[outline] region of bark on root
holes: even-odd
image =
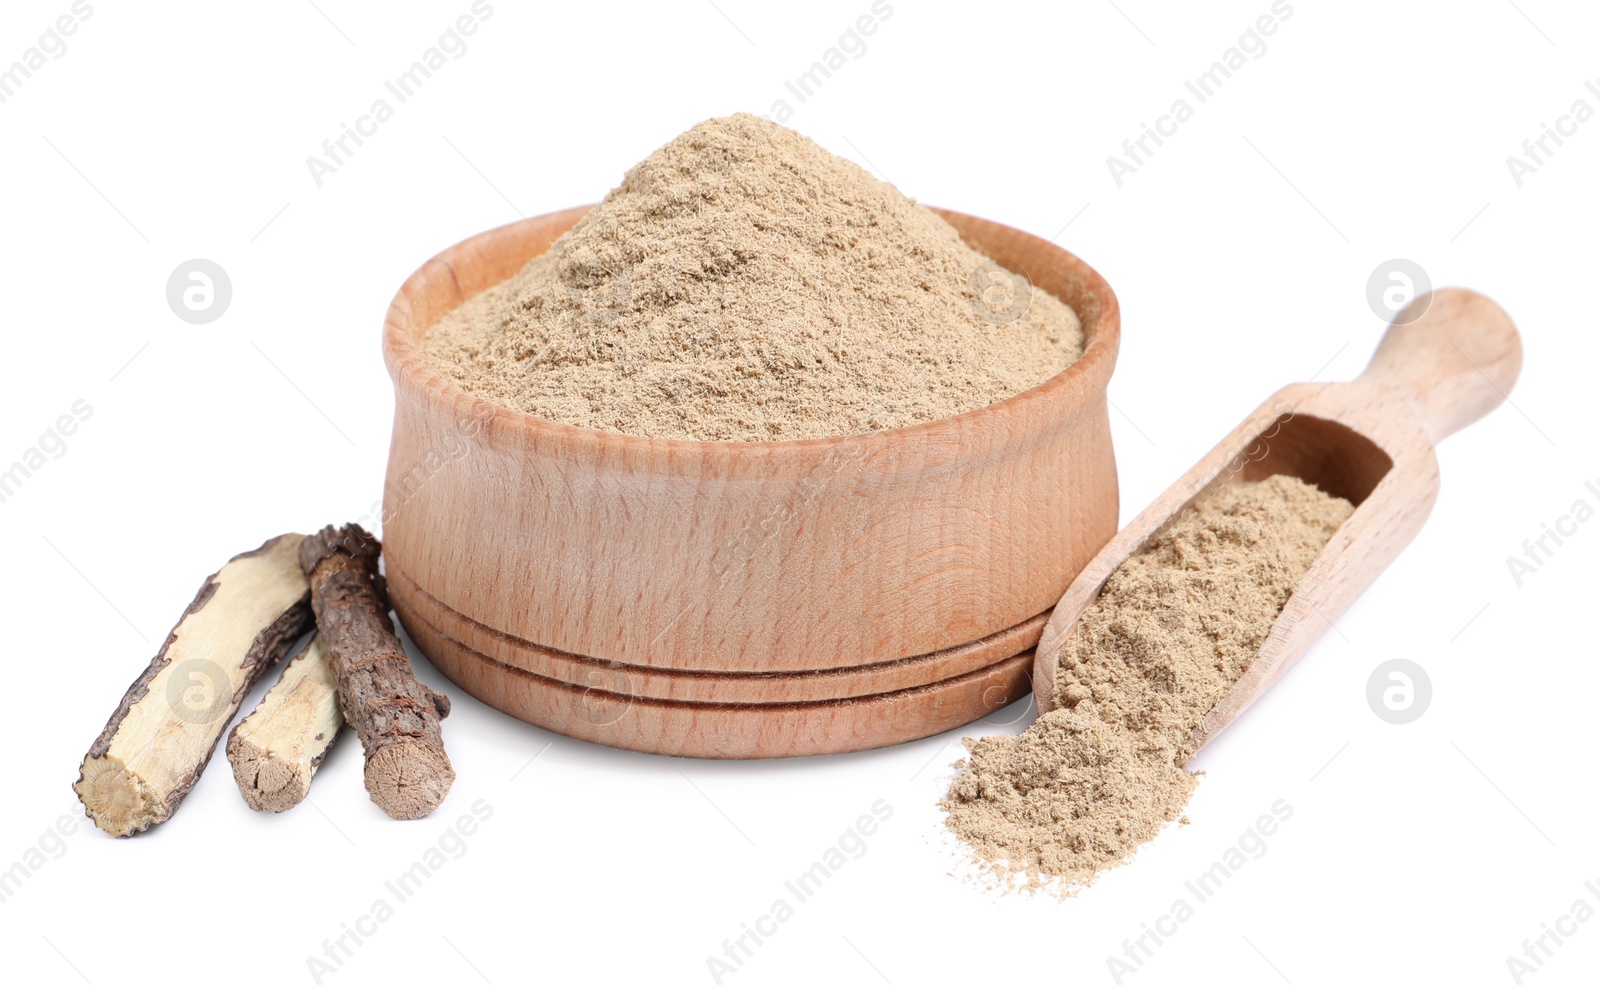
[[[440,721],[450,711],[448,698],[431,690],[417,680],[389,618],[387,596],[376,568],[382,545],[358,525],[328,528],[303,540],[299,560],[309,578],[319,634],[328,650],[346,720],[361,740],[365,754],[365,783],[372,800],[393,818],[412,819],[429,815],[444,800],[455,774],[443,747]]]

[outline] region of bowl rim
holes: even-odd
[[[493,409],[488,429],[515,428],[526,436],[575,448],[665,454],[674,458],[718,459],[750,455],[810,457],[815,452],[867,451],[911,438],[936,441],[963,437],[981,419],[1014,415],[1026,406],[1040,401],[1065,400],[1074,413],[1087,405],[1096,391],[1103,396],[1120,347],[1120,305],[1105,277],[1076,255],[1050,241],[999,222],[933,206],[926,206],[956,227],[963,240],[988,257],[986,247],[968,234],[974,228],[1026,242],[1068,273],[1096,303],[1092,320],[1075,306],[1087,340],[1082,355],[1061,372],[1024,391],[988,405],[945,418],[881,430],[826,437],[748,441],[653,437],[596,430],[538,417],[468,391],[435,368],[423,357],[418,341],[437,322],[418,326],[411,317],[412,299],[448,284],[458,297],[450,311],[475,295],[462,291],[456,272],[457,264],[517,236],[526,228],[562,224],[555,237],[540,232],[547,248],[597,203],[527,217],[474,234],[428,259],[403,282],[386,311],[382,345],[386,366],[396,387],[414,387],[417,393]],[[1034,272],[1023,270],[1035,290],[1041,289]],[[543,249],[523,260],[511,277]]]

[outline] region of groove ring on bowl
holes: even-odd
[[[935,653],[864,667],[785,673],[746,673],[674,671],[597,660],[541,646],[500,633],[448,608],[422,590],[403,572],[389,573],[390,599],[408,622],[424,622],[429,629],[501,664],[560,683],[608,691],[627,696],[719,704],[779,704],[864,697],[936,683],[997,665],[1035,647],[1050,613],[1041,613],[1021,624],[978,641]]]
[[[441,672],[474,697],[518,719],[571,737],[633,751],[674,756],[725,759],[782,758],[852,752],[911,741],[959,727],[990,714],[1029,693],[1033,650],[1028,650],[999,663],[953,679],[884,694],[841,700],[758,705],[682,702],[626,695],[559,682],[500,662],[438,632],[423,622],[401,615],[408,633]]]

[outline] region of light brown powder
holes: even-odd
[[[743,114],[700,123],[636,165],[601,203],[512,279],[472,299],[443,321],[424,340],[425,358],[462,387],[493,402],[550,420],[606,431],[655,437],[742,441],[823,437],[867,432],[953,416],[1020,393],[1061,372],[1081,355],[1084,333],[1068,305],[1000,269],[961,239],[951,225],[886,183],[785,127]]]
[[[1057,707],[1020,735],[965,740],[970,756],[944,803],[948,827],[971,846],[981,864],[1002,875],[1019,875],[1035,889],[1050,882],[1067,889],[1092,882],[1099,872],[1122,863],[1182,812],[1197,781],[1184,767],[1193,756],[1192,732],[1249,666],[1297,583],[1354,507],[1294,477],[1274,476],[1261,481],[1226,485],[1200,500],[1121,565],[1108,579],[1098,599],[1083,613],[1059,657],[1054,697]]]

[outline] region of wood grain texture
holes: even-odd
[[[254,710],[235,727],[225,749],[242,796],[253,810],[278,813],[298,805],[308,795],[310,782],[345,725],[338,695],[338,685],[327,650],[321,638],[315,636],[305,648],[284,666],[283,673]]]
[[[1053,605],[1081,567],[1115,531],[1118,499],[1105,396],[1120,337],[1117,301],[1106,283],[1083,262],[1043,240],[984,220],[943,213],[973,244],[1073,306],[1084,322],[1088,343],[1084,357],[1069,370],[1014,398],[948,420],[845,438],[776,442],[699,442],[633,437],[584,430],[489,406],[450,383],[419,358],[417,340],[466,297],[510,276],[584,214],[582,208],[524,221],[474,237],[431,260],[405,283],[389,312],[383,342],[397,403],[383,518],[388,565],[442,604],[489,629],[549,650],[669,672],[788,673],[884,664],[959,647],[1017,626]]]
[[[129,689],[83,761],[75,790],[95,824],[112,835],[129,836],[170,818],[203,772],[228,724],[253,685],[266,670],[277,662],[312,623],[309,586],[297,559],[302,536],[291,534],[272,539],[255,550],[237,556],[208,578],[151,663]]]
[[[724,759],[799,757],[857,751],[910,741],[968,724],[1027,694],[1033,657],[1029,651],[970,674],[918,688],[847,700],[753,705],[680,702],[618,694],[599,687],[574,686],[500,663],[401,615],[407,632],[440,670],[466,692],[512,716],[550,730],[592,742],[635,751],[676,756]]]
[[[1445,289],[1420,297],[1391,325],[1366,371],[1357,380],[1341,383],[1297,384],[1281,389],[1112,539],[1074,580],[1054,611],[1036,652],[1033,687],[1041,714],[1053,708],[1057,659],[1080,615],[1097,598],[1107,578],[1127,558],[1191,504],[1222,484],[1288,473],[1348,499],[1357,506],[1295,588],[1253,663],[1230,691],[1213,707],[1195,736],[1197,750],[1233,721],[1299,660],[1418,533],[1438,496],[1439,476],[1433,443],[1486,414],[1505,399],[1521,371],[1521,339],[1506,312],[1484,296],[1462,289]]]
[[[394,572],[390,585],[394,603],[408,625],[419,620],[439,634],[506,665],[558,682],[586,688],[594,687],[621,694],[688,702],[754,704],[833,700],[867,696],[935,683],[990,667],[1034,648],[1050,613],[1043,612],[1017,626],[977,641],[937,653],[861,667],[786,673],[747,673],[672,671],[595,660],[531,644],[484,627],[432,599],[402,572]]]

